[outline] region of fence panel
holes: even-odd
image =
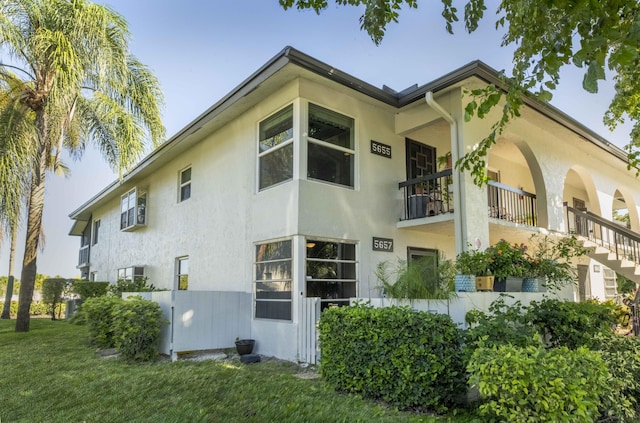
[[[319,361],[320,353],[319,349],[317,324],[320,317],[320,298],[300,298],[299,317],[298,348],[299,356],[299,360],[311,364],[315,364]]]

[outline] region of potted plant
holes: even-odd
[[[576,236],[566,237],[551,237],[547,235],[542,236],[535,234],[530,239],[532,246],[531,252],[527,255],[527,264],[524,276],[523,285],[523,291],[538,291],[541,280],[546,288],[553,290],[560,289],[567,284],[574,281],[576,274],[576,270],[572,267],[571,260],[586,254],[586,249],[579,244]]]
[[[456,290],[463,291],[488,290],[492,290],[494,278],[489,267],[489,258],[486,252],[474,249],[468,249],[458,254],[455,262],[457,274],[456,275]]]
[[[236,338],[235,343],[236,349],[237,351],[240,356],[251,354],[255,345],[255,340],[251,339],[244,339]]]
[[[501,292],[507,291],[507,278],[517,278],[517,286],[509,291],[519,291],[521,288],[522,278],[527,267],[527,246],[523,244],[512,244],[503,239],[486,249],[489,259],[491,273],[495,276],[494,290]]]
[[[389,270],[389,262],[383,261],[377,265],[375,275],[381,284],[380,286],[388,297],[398,299],[405,299],[411,301],[419,299],[447,300],[455,296],[454,285],[454,263],[441,254],[435,266],[433,257],[425,257],[407,262],[406,260],[399,259],[394,269]]]

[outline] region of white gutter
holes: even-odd
[[[451,140],[452,172],[454,191],[453,201],[454,205],[454,237],[455,241],[456,255],[465,249],[466,220],[462,218],[465,202],[462,188],[461,173],[457,170],[455,165],[460,157],[464,155],[463,147],[458,137],[457,124],[456,120],[438,103],[434,99],[432,90],[425,93],[425,99],[427,104],[431,108],[445,120],[450,124]]]

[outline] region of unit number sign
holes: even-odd
[[[387,158],[391,158],[391,146],[378,142],[374,140],[371,140],[371,153],[382,156]]]
[[[373,243],[372,247],[373,251],[393,252],[393,239],[373,237]]]

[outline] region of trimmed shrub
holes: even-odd
[[[114,319],[114,311],[120,304],[124,302],[120,297],[108,295],[86,299],[80,308],[89,330],[91,342],[99,348],[111,348],[115,347],[114,328],[115,324]]]
[[[445,411],[466,392],[461,346],[460,332],[448,316],[423,312],[414,311],[407,307],[373,308],[365,304],[358,304],[353,306],[327,309],[323,312],[319,324],[321,355],[320,371],[325,378],[336,390],[362,394],[369,397],[386,401],[400,408],[418,407],[432,409],[440,412]]]
[[[32,302],[30,306],[30,315],[35,315],[33,316],[48,314],[48,306],[41,302]],[[13,316],[17,315],[18,307],[18,301],[12,301],[10,305],[10,315]],[[60,305],[60,314],[64,313],[66,309],[66,305],[62,302]],[[0,310],[3,306],[4,302],[0,300]]]
[[[81,299],[84,300],[95,297],[106,295],[109,286],[109,282],[98,282],[81,280],[73,281],[72,288],[74,293],[80,296]]]
[[[135,277],[134,280],[118,280],[116,284],[108,286],[108,291],[113,294],[117,296],[121,296],[123,292],[148,292],[157,290],[153,284],[147,284],[147,277]]]
[[[525,318],[526,309],[518,300],[512,305],[505,304],[505,299],[502,295],[491,303],[488,314],[476,309],[470,311],[466,314],[465,319],[470,328],[465,333],[468,358],[480,342],[486,347],[502,345],[506,343],[522,347],[530,345],[537,345],[535,329]]]
[[[600,397],[614,394],[609,385],[610,375],[599,353],[591,351],[584,347],[572,350],[565,347],[546,349],[542,346],[528,346],[523,348],[506,344],[501,346],[481,347],[475,350],[467,368],[471,375],[469,383],[477,387],[484,402],[479,406],[479,415],[493,420],[515,422],[594,422],[600,414],[601,401]]]
[[[613,334],[597,335],[593,340],[591,348],[600,352],[611,376],[609,383],[614,391],[612,395],[602,397],[601,418],[610,421],[632,421],[640,412],[640,339],[633,337],[624,337]]]
[[[604,303],[599,303],[595,301],[587,301],[579,303],[550,299],[546,299],[540,302],[532,302],[529,306],[525,319],[533,324],[539,333],[544,336],[548,345],[553,347],[564,346],[573,349],[589,344],[595,335],[603,333],[610,333],[612,325],[616,324],[615,305]]]
[[[63,302],[62,298],[70,286],[69,280],[62,278],[48,278],[43,281],[42,292],[42,297],[43,301],[49,308],[48,312],[50,313],[52,320],[56,320],[56,310],[59,318],[61,314],[61,305]]]
[[[113,317],[114,321],[115,343],[117,350],[124,359],[135,361],[145,361],[157,359],[162,325],[167,323],[163,316],[160,306],[155,302],[138,297],[131,297],[125,301],[120,302],[114,310]]]

